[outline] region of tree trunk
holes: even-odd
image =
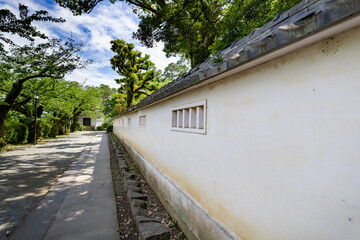
[[[6,116],[10,109],[10,105],[7,109],[6,107],[8,106],[0,105],[0,149],[4,147],[6,145],[5,132],[5,122]]]
[[[133,92],[128,90],[127,92],[126,103],[126,108],[128,109],[130,107],[133,100],[134,93]]]
[[[197,66],[197,65],[202,63],[206,61],[210,54],[210,51],[205,47],[201,46],[197,48],[199,49],[194,50],[190,52],[189,52],[191,64],[191,68],[193,68]]]
[[[28,132],[27,143],[33,143],[34,141],[34,120],[30,121],[27,121]]]
[[[59,120],[54,120],[54,123],[52,127],[50,132],[49,137],[56,138],[57,134],[58,135],[60,124]]]
[[[28,128],[29,134],[28,133],[27,143],[34,143],[34,123],[35,125],[34,121],[31,121],[31,123],[30,121],[28,125],[27,123]],[[36,132],[36,138],[37,140],[41,138],[42,136],[41,126],[40,121],[37,121]]]
[[[76,130],[77,123],[79,119],[79,114],[74,114],[73,118],[72,119],[72,123],[70,127],[70,131],[73,132],[77,131]]]
[[[64,125],[60,124],[59,127],[59,135],[65,135],[66,134],[66,130]]]
[[[49,137],[56,138],[57,134],[58,135],[60,125],[60,121],[61,120],[57,119],[57,115],[55,112],[53,115],[54,119],[52,127],[50,132]]]
[[[59,128],[59,134],[62,135],[68,134],[67,129],[67,127],[66,127],[70,119],[66,117],[62,116],[64,117],[61,117],[59,123],[60,123]]]
[[[8,113],[15,102],[17,98],[20,94],[22,90],[23,86],[23,81],[21,81],[13,84],[12,88],[8,93],[3,103],[0,104],[0,148],[4,147],[6,145],[5,132],[5,120]]]

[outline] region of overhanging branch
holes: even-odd
[[[156,10],[149,6],[146,6],[131,0],[127,0],[127,2],[134,5],[147,10],[155,14],[156,14]]]

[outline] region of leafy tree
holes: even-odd
[[[203,62],[212,54],[228,46],[233,42],[249,34],[251,30],[260,26],[270,20],[280,11],[284,11],[293,6],[302,0],[172,0],[168,1],[158,0],[118,0],[127,3],[132,6],[134,12],[140,17],[139,29],[132,35],[147,47],[153,47],[156,43],[160,41],[164,42],[164,50],[168,56],[179,55],[184,56],[191,60],[191,68]],[[93,0],[89,1],[81,0],[56,0],[61,6],[66,7],[72,10],[74,14],[89,13],[101,0]],[[117,0],[108,0],[113,3]]]
[[[57,4],[58,2],[60,6],[68,8],[76,15],[80,15],[83,13],[90,13],[98,3],[104,1],[102,0],[56,0]],[[116,1],[114,0],[110,0],[110,2],[114,3]]]
[[[126,109],[134,102],[138,100],[145,96],[149,95],[160,87],[158,82],[155,81],[155,77],[156,71],[155,65],[149,60],[150,56],[146,54],[143,58],[142,53],[134,49],[134,44],[127,43],[123,40],[117,39],[119,40],[111,40],[111,50],[116,54],[110,60],[112,67],[122,78],[114,80],[120,85],[119,92],[125,94]]]
[[[101,106],[101,94],[98,88],[96,87],[83,86],[77,82],[67,81],[62,79],[55,81],[57,82],[52,90],[49,89],[40,99],[45,98],[39,105],[43,105],[44,112],[48,112],[53,123],[49,136],[54,137],[59,134],[65,134],[69,129],[69,125],[71,121],[70,131],[75,131],[79,117],[82,113],[87,113],[95,116],[100,114]]]
[[[83,13],[89,13],[95,8],[97,4],[103,1],[104,0],[54,0],[61,6],[69,9],[76,15],[80,15]],[[142,9],[150,11],[155,13],[156,11],[153,5],[155,1],[149,0],[109,0],[109,2],[114,3],[117,1],[126,2],[136,7],[141,7]],[[158,1],[159,2],[163,2],[162,0]]]
[[[101,95],[103,107],[102,106],[102,111],[105,117],[105,121],[109,121],[121,112],[118,107],[118,103],[122,101],[119,99],[124,99],[121,94],[117,93],[117,91],[115,88],[111,88],[107,85],[101,84],[99,88]],[[106,125],[102,127],[106,128]]]
[[[70,120],[72,115],[73,105],[73,101],[72,97],[68,93],[71,88],[71,82],[69,82],[64,79],[56,79],[46,78],[41,81],[31,82],[28,83],[29,85],[36,86],[39,98],[37,108],[37,118],[42,120],[37,122],[37,132],[36,136],[40,137],[43,131],[42,127],[44,126],[49,129],[47,135],[54,137],[60,132],[65,134],[67,131],[67,124]],[[33,126],[34,122],[32,117],[33,115],[34,107],[31,103],[30,106],[24,105],[23,108],[28,108],[30,113],[28,118],[28,122]],[[28,142],[33,142],[33,130],[32,133],[29,135]],[[30,86],[25,89],[29,92]],[[50,127],[46,125],[50,123]],[[25,115],[27,114],[24,112],[22,113]]]
[[[16,112],[18,117],[18,121],[26,125],[29,132],[27,139],[28,142],[30,143],[34,142],[34,129],[35,123],[37,126],[37,137],[38,139],[41,135],[40,121],[35,122],[34,114],[35,108],[34,101],[31,101],[33,93],[40,97],[42,101],[44,97],[44,92],[48,93],[49,86],[47,87],[53,80],[49,78],[44,78],[37,81],[28,81],[24,84],[23,89],[21,95],[28,97],[29,101],[24,101],[23,104],[19,104],[15,106],[11,109],[12,112]],[[37,104],[36,115],[39,120],[44,110],[43,104]]]
[[[103,100],[103,103],[108,99],[112,97],[112,95],[116,93],[116,89],[115,88],[111,88],[107,85],[103,84],[100,84],[100,86],[98,88],[101,95],[101,99]]]
[[[25,84],[29,82],[38,81],[44,78],[59,79],[63,78],[65,74],[69,73],[77,68],[84,68],[90,61],[81,61],[79,51],[83,47],[83,43],[77,43],[71,40],[64,43],[60,40],[54,39],[37,45],[33,44],[20,47],[13,47],[8,53],[0,55],[0,89],[2,93],[0,96],[0,147],[5,144],[5,130],[4,125],[6,116],[10,110],[25,104],[30,101],[32,96],[22,94]]]
[[[164,50],[169,57],[178,54],[183,55],[191,60],[191,66],[194,67],[205,60],[211,54],[211,47],[214,43],[221,18],[226,13],[226,9],[229,4],[230,0],[209,0],[211,1],[199,0],[166,1],[160,0],[120,0],[129,4],[133,7],[133,11],[140,17],[139,30],[132,35],[147,47],[153,47],[155,43],[160,41],[164,42]],[[66,7],[72,10],[74,14],[89,13],[102,0],[92,1],[56,0],[61,6]],[[110,0],[110,2],[117,2],[114,0]]]
[[[106,117],[107,118],[111,119],[120,113],[120,112],[117,111],[116,104],[118,103],[118,99],[115,93],[112,97],[106,100],[105,99],[104,105],[103,112]]]
[[[72,115],[72,119],[71,132],[74,132],[76,129],[76,125],[78,121],[81,114],[85,113],[90,116],[94,116],[97,117],[101,115],[102,101],[102,93],[100,89],[101,88],[93,87],[86,86],[81,88],[76,91],[73,98],[72,99],[74,106]]]
[[[254,29],[258,28],[262,26],[273,19],[278,13],[285,11],[303,0],[237,0],[229,6],[227,14],[222,18],[221,24],[218,30],[219,32],[218,36],[213,47],[213,54],[231,45],[234,41],[239,40],[246,36]]]
[[[142,43],[148,47],[153,47],[156,42],[164,41],[164,50],[168,56],[172,56],[180,54],[191,60],[191,67],[195,67],[196,65],[205,61],[211,53],[212,46],[215,42],[222,19],[226,12],[230,2],[229,0],[212,0],[208,1],[202,0],[186,0],[182,1],[171,1],[165,4],[161,3],[154,3],[155,13],[148,11],[139,11],[138,15],[140,19],[139,29],[132,35]]]
[[[34,109],[31,99],[35,92],[39,92],[45,79],[53,80],[62,78],[65,74],[70,72],[77,68],[84,67],[88,62],[80,61],[79,52],[83,45],[82,43],[75,43],[72,39],[63,44],[62,41],[54,39],[44,43],[36,45],[33,43],[36,37],[44,39],[49,39],[46,35],[35,28],[32,24],[33,21],[65,22],[63,18],[54,18],[48,15],[47,11],[41,10],[30,14],[27,6],[19,4],[19,18],[8,9],[0,9],[0,109],[0,147],[5,146],[4,124],[8,114],[17,112],[18,120],[28,125],[33,126],[32,119],[33,114],[31,109]],[[16,34],[31,41],[31,44],[19,47],[10,39],[3,34],[5,33]],[[39,117],[43,111],[43,106],[39,105],[37,111]],[[5,43],[9,44],[10,50],[5,52],[4,45]],[[29,130],[34,130],[31,126]],[[33,137],[33,134],[28,135]]]
[[[65,20],[61,18],[54,18],[48,15],[48,12],[43,10],[37,11],[29,16],[29,11],[27,6],[19,4],[19,12],[20,18],[17,18],[15,14],[13,14],[10,10],[6,9],[0,9],[0,51],[3,51],[4,46],[3,43],[13,44],[12,40],[6,37],[5,37],[3,33],[7,33],[16,34],[31,41],[34,41],[34,37],[39,37],[45,39],[48,37],[36,29],[32,24],[33,21],[41,21],[60,22],[64,22]]]
[[[189,66],[187,60],[184,58],[182,58],[175,63],[171,63],[164,69],[164,73],[161,74],[161,77],[162,81],[167,81],[165,80],[172,81],[179,77],[183,74],[189,70]]]
[[[44,100],[40,102],[44,107],[45,111],[47,114],[47,119],[51,119],[51,123],[52,122],[50,131],[49,136],[55,138],[59,134],[67,134],[69,127],[69,123],[73,117],[74,110],[78,105],[77,101],[76,94],[82,95],[82,88],[80,84],[76,82],[67,81],[63,79],[58,79],[53,89],[43,96]]]
[[[122,93],[115,93],[117,94],[113,94],[110,99],[105,100],[103,110],[103,112],[106,118],[106,120],[110,122],[112,119],[123,111],[126,110],[126,95]]]

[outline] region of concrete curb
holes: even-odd
[[[109,138],[111,143],[109,144],[110,150],[114,152],[115,157],[118,163],[119,168],[121,172],[121,175],[124,181],[124,188],[127,193],[127,197],[131,207],[132,214],[134,217],[137,227],[139,231],[141,240],[168,240],[170,237],[170,232],[169,228],[161,223],[160,221],[150,217],[146,209],[148,199],[147,195],[143,193],[139,182],[134,174],[129,173],[129,169],[127,164],[127,160],[123,152],[119,148],[118,142],[114,140],[112,134],[109,134]]]

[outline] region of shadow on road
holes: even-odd
[[[0,239],[6,239],[6,231],[10,231],[23,220],[24,216],[36,207],[39,202],[58,178],[68,169],[70,165],[81,153],[98,132],[84,132],[82,133],[77,133],[66,138],[58,139],[44,145],[39,145],[27,148],[12,151],[0,155]]]

